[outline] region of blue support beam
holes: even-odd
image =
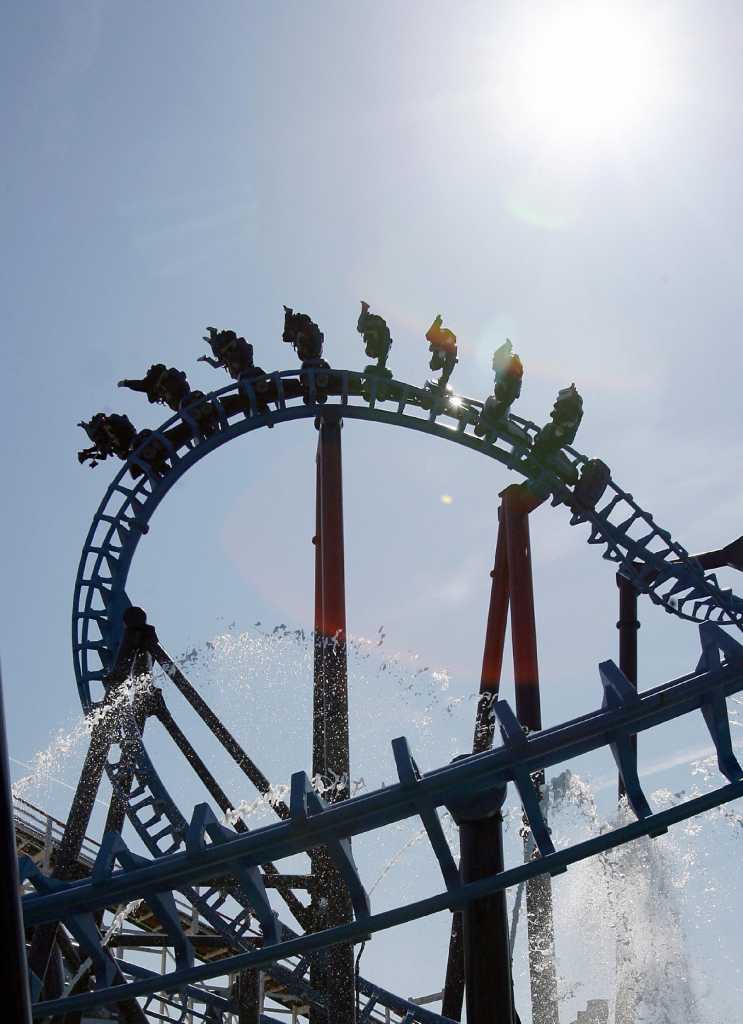
[[[502,747],[465,757],[427,774],[420,774],[404,738],[392,743],[400,783],[326,807],[303,772],[292,777],[291,819],[242,835],[218,824],[203,806],[197,809],[186,849],[148,861],[116,848],[116,858],[127,866],[111,873],[113,850],[105,846],[93,881],[60,883],[38,878],[34,881],[45,894],[24,899],[26,926],[60,918],[74,930],[98,908],[139,896],[149,897],[232,872],[324,845],[333,851],[355,898],[356,921],[323,931],[266,943],[260,950],[235,954],[212,964],[179,968],[157,983],[164,989],[175,988],[226,973],[265,966],[289,956],[306,955],[329,945],[360,941],[377,931],[446,909],[450,910],[542,873],[557,873],[575,862],[644,835],[659,835],[674,823],[743,795],[743,779],[731,756],[720,700],[743,689],[743,661],[738,647],[717,636],[718,647],[724,645],[719,665],[684,676],[639,695],[611,661],[600,665],[605,707],[557,727],[526,736],[505,701],[495,708],[505,741]],[[606,745],[613,748],[638,820],[562,850],[554,850],[529,774]],[[710,723],[724,775],[734,778],[725,787],[654,814],[640,787],[636,763],[622,744],[628,735],[698,710]],[[442,869],[447,891],[405,906],[370,915],[364,888],[346,846],[349,838],[412,816],[420,816]],[[479,808],[486,815],[508,781],[517,784],[525,810],[540,842],[541,857],[465,885],[454,874],[454,864],[435,809],[442,806]],[[118,1000],[122,992],[109,985],[105,990],[40,1004],[33,1009],[37,1017]],[[154,990],[140,980],[131,987],[132,996]],[[709,651],[709,630],[702,635]]]
[[[301,829],[285,821],[242,835],[226,830],[230,838],[208,847],[197,858],[184,851],[164,855],[142,868],[113,874],[106,887],[108,901],[130,899],[140,889],[182,886],[227,869],[234,860],[257,864],[306,851],[310,848],[369,831],[417,814],[416,804],[423,801],[434,807],[469,802],[514,779],[521,773],[544,769],[609,744],[615,744],[628,733],[640,732],[701,708],[713,689],[726,696],[743,690],[743,663],[736,661],[709,672],[696,672],[637,695],[632,699],[533,734],[514,747],[507,745],[461,759],[421,776],[413,787],[409,782],[395,784],[332,806],[307,816]],[[27,925],[62,917],[68,908],[97,909],[107,902],[89,882],[73,882],[63,891],[52,895],[27,897],[23,904]],[[609,693],[616,693],[617,677],[603,664],[604,678],[610,678]],[[629,778],[633,766],[624,764]],[[639,810],[646,810],[638,799]]]
[[[410,751],[407,738],[401,737],[392,741],[392,749],[401,789],[408,795],[415,812],[420,818],[423,824],[433,851],[439,865],[447,890],[457,889],[460,884],[459,871],[443,831],[437,811],[432,801],[420,793],[420,773]]]
[[[236,860],[231,865],[230,872],[235,875],[242,890],[247,896],[249,904],[261,926],[264,943],[269,944],[279,942],[282,936],[277,914],[271,907],[266,891],[261,872],[256,865]],[[204,855],[208,850],[230,841],[236,833],[220,824],[210,807],[203,803],[196,806],[186,836],[185,844],[187,854],[197,858]],[[207,836],[211,843],[207,846]]]
[[[326,843],[328,854],[338,870],[348,889],[356,920],[362,922],[370,916],[369,897],[361,881],[352,853],[350,839],[345,836],[335,836]],[[292,775],[290,787],[290,825],[297,829],[304,829],[312,815],[321,814],[331,806],[315,791],[306,773],[298,772]]]
[[[616,728],[614,736],[609,745],[618,769],[619,776],[628,802],[636,816],[643,819],[651,816],[652,812],[639,780],[637,762],[637,748],[633,740],[634,732],[620,726]],[[609,660],[599,664],[600,679],[604,690],[603,708],[621,711],[635,708],[640,698],[636,689],[613,661]],[[657,836],[662,833],[650,833]]]
[[[158,976],[158,981],[135,983],[127,987],[126,995],[130,998],[155,992],[179,989],[185,984],[204,982],[212,978],[250,968],[268,968],[276,960],[309,953],[334,944],[360,941],[368,933],[375,933],[479,899],[545,872],[555,871],[647,835],[653,830],[664,829],[725,803],[743,796],[743,781],[718,789],[653,815],[648,819],[638,820],[550,855],[509,869],[498,875],[400,907],[373,915],[365,922],[355,922],[322,932],[311,933],[253,952],[235,955],[183,971]],[[122,998],[122,988],[115,988],[36,1004],[33,1009],[34,1018],[43,1017],[114,1003]]]
[[[536,846],[541,856],[545,857],[555,852],[548,826],[543,814],[539,795],[536,787],[528,771],[516,763],[514,767],[513,777],[522,805],[523,810],[532,832]],[[507,701],[497,701],[495,711],[504,745],[516,755],[523,750],[527,740],[523,729]]]

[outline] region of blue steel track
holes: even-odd
[[[186,820],[157,774],[133,719],[124,717],[123,732],[135,752],[135,780],[126,813],[151,856],[136,859],[122,844],[104,846],[91,879],[67,884],[45,878],[27,862],[20,869],[39,892],[24,899],[26,925],[61,919],[99,969],[95,991],[35,1004],[34,1015],[43,1017],[122,1001],[122,987],[106,983],[107,968],[92,914],[104,907],[143,896],[172,936],[178,953],[176,969],[163,977],[123,963],[129,997],[171,992],[176,1005],[185,987],[248,967],[276,966],[335,943],[361,940],[377,931],[465,903],[544,872],[556,874],[576,862],[643,835],[659,835],[676,822],[743,795],[743,775],[731,747],[726,697],[743,690],[743,649],[721,626],[743,627],[743,601],[724,589],[613,480],[597,509],[578,505],[556,462],[538,463],[529,452],[538,426],[513,415],[480,437],[475,432],[482,406],[471,399],[446,397],[402,383],[342,370],[304,370],[270,374],[260,382],[242,380],[204,398],[216,415],[217,430],[204,437],[188,410],[177,414],[151,435],[167,454],[157,470],[136,450],[109,487],[88,533],[76,581],[73,615],[73,651],[80,698],[86,712],[102,704],[105,675],[111,668],[121,636],[121,614],[129,604],[125,586],[133,557],[155,511],[174,483],[207,453],[242,434],[294,420],[334,414],[418,430],[485,454],[525,477],[530,488],[568,510],[571,525],[587,525],[588,538],[642,592],[668,612],[699,624],[702,651],[698,665],[687,675],[638,695],[611,661],[599,666],[604,701],[600,710],[527,737],[504,700],[493,706],[504,743],[488,753],[470,756],[421,776],[404,739],[392,742],[399,783],[325,808],[301,772],[293,776],[289,819],[243,835],[212,823],[212,845],[204,845],[205,823],[211,818],[203,804]],[[326,843],[353,895],[355,921],[340,927],[298,936],[279,924],[257,950],[233,932],[235,955],[197,966],[172,912],[173,893],[185,896],[212,925],[221,925],[200,888],[226,870],[240,872]],[[609,745],[625,785],[635,821],[562,850],[554,849],[529,773]],[[663,811],[653,812],[643,791],[629,737],[680,716],[702,711],[726,783],[716,790]],[[445,890],[416,902],[373,915],[350,853],[349,838],[415,816],[421,818],[442,873]],[[498,803],[508,782],[516,786],[540,856],[473,884],[463,885],[439,821],[439,808],[459,809],[476,800],[480,811]],[[365,1020],[376,1006],[392,1008],[407,1021],[441,1022],[441,1017],[361,980]],[[213,1017],[228,1008],[199,987],[196,991]],[[251,905],[268,905],[258,871]],[[578,470],[588,459],[568,447],[562,454]]]

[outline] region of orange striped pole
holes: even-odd
[[[542,729],[535,613],[528,514],[542,502],[520,485],[512,485],[503,492],[503,514],[506,528],[512,639],[517,719],[528,731],[536,731]],[[551,879],[548,873],[529,880],[526,887],[530,980],[533,1024],[559,1024],[554,945],[554,924]],[[544,771],[531,776],[540,791],[545,783]]]
[[[321,780],[325,798],[333,802],[348,798],[350,764],[348,718],[347,666],[341,436],[342,420],[334,410],[326,410],[318,420],[315,556],[315,626],[313,724],[313,775]],[[354,1024],[356,1011],[355,982],[352,945],[340,945],[329,948],[311,969],[310,984],[326,993],[327,1015],[311,1010],[310,1024]],[[317,928],[333,927],[352,921],[352,906],[345,884],[324,849],[319,849],[312,857],[314,879],[313,907]]]

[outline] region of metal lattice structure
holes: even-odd
[[[117,1006],[123,1020],[257,1020],[254,999],[243,991],[262,972],[287,1005],[319,1022],[331,1012],[322,991],[313,986],[313,970],[325,950],[363,941],[373,933],[447,909],[457,911],[519,882],[559,873],[575,863],[643,835],[657,836],[677,822],[743,795],[743,774],[732,749],[725,698],[743,690],[743,648],[722,626],[743,627],[743,601],[728,591],[611,479],[597,506],[579,500],[563,469],[566,460],[574,480],[590,460],[567,446],[560,459],[534,455],[538,426],[511,414],[487,423],[480,402],[379,376],[321,366],[243,378],[175,414],[134,450],[107,490],[86,538],[75,586],[72,632],[75,670],[83,710],[109,720],[92,741],[87,770],[109,775],[115,794],[103,842],[82,873],[72,874],[63,858],[80,852],[81,835],[62,838],[57,872],[44,871],[29,855],[20,857],[21,878],[35,891],[24,898],[25,925],[36,929],[30,968],[53,946],[56,921],[72,936],[82,966],[60,994],[41,993],[41,977],[32,973],[36,1018]],[[330,423],[359,419],[416,430],[478,451],[524,477],[529,495],[567,509],[571,526],[588,525],[588,538],[634,587],[668,612],[700,625],[700,661],[684,676],[640,693],[611,660],[599,665],[602,708],[561,725],[528,734],[506,700],[492,700],[487,708],[503,742],[422,775],[404,737],[391,742],[398,783],[327,806],[303,771],[293,774],[289,803],[276,803],[277,823],[253,830],[227,828],[208,804],[182,810],[163,782],[147,751],[142,729],[149,715],[160,719],[223,813],[233,805],[172,718],[160,691],[148,690],[131,701],[118,701],[116,685],[131,672],[161,667],[260,792],[269,790],[268,780],[223,724],[217,721],[141,615],[131,611],[126,582],[139,541],[172,485],[205,455],[243,434],[302,418]],[[604,745],[611,748],[635,820],[567,848],[555,849],[541,807],[537,774]],[[677,717],[701,712],[717,752],[723,784],[715,790],[662,811],[653,811],[642,788],[632,737]],[[420,818],[442,874],[442,890],[422,899],[374,914],[351,852],[351,838],[407,819]],[[509,782],[516,786],[536,849],[533,859],[464,882],[438,817],[444,807],[457,818],[497,814]],[[319,928],[294,893],[308,881],[281,875],[274,862],[323,847],[348,896],[353,917]],[[173,969],[158,973],[114,954],[102,935],[101,912],[143,899],[142,923],[173,954]],[[356,988],[359,1021],[443,1022],[447,1019],[359,977]],[[298,932],[281,921],[267,896],[273,887],[306,931]],[[126,816],[148,853],[134,854],[120,837]],[[244,980],[219,991],[214,980],[226,977]],[[214,429],[202,429],[207,408]]]
[[[73,644],[76,676],[84,709],[88,709],[96,702],[90,684],[101,684],[120,641],[121,614],[129,602],[125,590],[129,568],[141,536],[148,530],[151,517],[174,483],[193,465],[210,452],[244,433],[298,419],[313,419],[325,412],[332,397],[344,419],[361,419],[415,430],[452,441],[484,454],[546,489],[571,508],[571,493],[554,468],[537,463],[529,454],[539,426],[512,414],[497,428],[480,437],[473,433],[481,407],[471,399],[438,398],[429,391],[399,382],[380,382],[377,377],[349,371],[305,369],[267,375],[268,390],[258,395],[255,381],[242,380],[209,395],[204,401],[214,408],[220,428],[208,437],[201,434],[193,414],[183,410],[169,419],[147,440],[160,442],[168,455],[163,471],[157,472],[136,451],[109,487],[93,521],[83,551],[75,587],[73,622]],[[632,499],[632,495],[610,480],[608,502],[600,509],[572,508],[571,525],[589,524],[588,544],[604,545],[604,556],[615,562],[640,591],[674,614],[695,622],[710,621],[743,628],[743,600],[720,588],[714,575],[705,575],[683,547]],[[570,447],[565,453],[576,469],[589,460]],[[130,465],[141,471],[137,481],[130,481]]]

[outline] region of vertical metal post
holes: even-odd
[[[638,633],[640,626],[638,618],[638,593],[633,584],[625,577],[618,573],[616,577],[619,594],[619,618],[616,625],[619,632],[619,668],[633,685],[637,688],[638,678]],[[618,793],[620,800],[626,795],[621,776],[618,781]],[[637,750],[637,735],[632,735],[631,742],[633,748]]]
[[[616,983],[615,1016],[616,1024],[634,1024],[637,998],[636,983],[636,963],[633,953],[633,936],[628,915],[625,910],[620,910],[616,943]],[[619,632],[619,667],[631,683],[637,688],[638,674],[638,632],[640,625],[638,618],[638,592],[629,580],[618,573],[616,579],[619,592],[619,617],[616,624]],[[618,797],[621,802],[626,795],[623,780],[618,777]],[[637,736],[633,735],[630,742],[636,751]]]
[[[327,410],[318,421],[315,584],[315,669],[313,711],[313,775],[322,779],[326,797],[333,802],[348,798],[350,791],[343,515],[342,480],[341,418],[336,411]],[[326,992],[327,1024],[355,1024],[355,992],[352,945],[331,946],[311,967],[311,984]],[[329,927],[352,921],[352,908],[346,885],[323,848],[313,854],[312,863],[316,884],[313,900],[318,927]],[[311,1022],[319,1021],[321,1016],[314,1011]]]
[[[517,718],[531,732],[542,728],[533,586],[528,515],[540,503],[519,485],[513,485],[503,492],[503,515],[506,528],[512,637]],[[559,1024],[554,944],[554,925],[550,875],[544,874],[529,880],[526,886],[526,895],[532,1016],[534,1024]],[[545,783],[544,771],[534,772],[532,778],[541,793]],[[525,847],[526,856],[531,857],[534,851],[528,838]]]
[[[314,662],[313,709],[313,751],[312,766],[313,780],[322,779],[324,772],[326,741],[326,697],[323,666],[325,644],[323,632],[323,594],[321,532],[322,504],[322,465],[321,456],[322,432],[319,432],[316,459],[316,510],[314,544],[315,550]],[[310,984],[317,991],[325,993],[327,986],[327,968],[325,951],[320,951],[310,962]],[[314,879],[318,882],[323,874],[325,864],[321,849],[310,852],[311,870]],[[321,928],[323,924],[319,905],[320,893],[315,889],[311,902],[314,928]],[[315,1006],[310,1006],[309,1024],[328,1024],[327,1015]]]
[[[325,782],[332,787],[329,792],[331,801],[347,799],[350,794],[349,772],[348,706],[343,513],[342,482],[341,419],[337,416],[323,416],[319,428],[318,456],[320,484],[320,519],[318,533],[319,541],[321,594],[319,618],[316,611],[316,631],[320,636],[322,649],[321,674],[324,693],[324,729],[320,730],[324,740],[319,768]]]
[[[465,977],[465,992],[468,1024],[514,1024],[513,994],[507,910],[505,890],[494,895],[471,903],[462,912]],[[494,817],[460,823],[461,876],[464,883],[471,882],[503,870],[502,816],[499,811]]]
[[[472,1024],[512,1024],[514,1018],[513,989],[506,894],[504,890],[470,904],[462,911],[467,1019]],[[499,509],[499,522],[481,675],[480,692],[473,745],[474,754],[492,748],[495,725],[493,706],[500,686],[509,603],[509,571],[506,526],[502,509]],[[461,873],[465,882],[501,872],[504,867],[503,854],[502,815],[499,811],[491,817],[477,822],[463,822],[460,827]]]
[[[50,814],[46,814],[44,847],[43,850],[42,863],[41,867],[44,874],[48,874],[51,866],[53,847],[53,820]]]
[[[313,743],[312,766],[313,778],[321,777],[324,767],[325,737],[325,693],[323,668],[324,642],[322,629],[323,623],[323,606],[321,532],[321,495],[322,487],[321,464],[321,452],[322,434],[319,434],[316,458],[316,503],[315,534],[312,539],[315,550],[315,597],[314,620],[314,677],[313,700]]]
[[[506,532],[502,512],[500,508],[494,567],[490,575],[492,580],[481,675],[480,690],[473,746],[473,753],[482,752],[491,748],[494,734],[493,704],[498,694],[501,678],[509,604],[509,572],[507,554]]]
[[[442,1004],[442,1015],[450,1020],[461,1021],[464,998],[465,982],[463,932],[462,911],[455,911],[453,915]]]
[[[167,947],[163,946],[161,953],[160,973],[164,976],[167,971]],[[166,1004],[163,998],[160,1002],[160,1013],[164,1019],[166,1017]]]
[[[517,713],[520,723],[530,730],[541,730],[541,712],[535,615],[528,516],[531,506],[520,485],[513,485],[503,492],[503,513],[506,529],[512,640]]]
[[[513,996],[506,896],[502,891],[492,896],[472,903],[454,917],[453,922],[442,1013],[456,1020],[461,1020],[463,996],[466,993],[467,1019],[472,1024],[513,1024]],[[481,676],[480,691],[473,742],[473,753],[479,753],[491,748],[494,734],[493,703],[498,693],[501,676],[509,602],[508,567],[505,528],[501,515],[492,579]],[[503,870],[502,814],[498,813],[492,817],[477,821],[460,821],[460,869],[463,881],[473,881]]]
[[[260,1016],[260,971],[256,969],[240,971],[236,978],[238,1010],[237,1024],[259,1024]]]
[[[8,1019],[21,1024],[31,1024],[31,1009],[23,923],[20,898],[20,885],[18,871],[8,749],[1,678],[0,680],[0,772],[2,776],[0,783],[0,857],[2,861],[0,880],[2,891],[0,898],[0,922],[3,938],[3,954],[0,958],[0,983],[3,993],[3,1003]]]

